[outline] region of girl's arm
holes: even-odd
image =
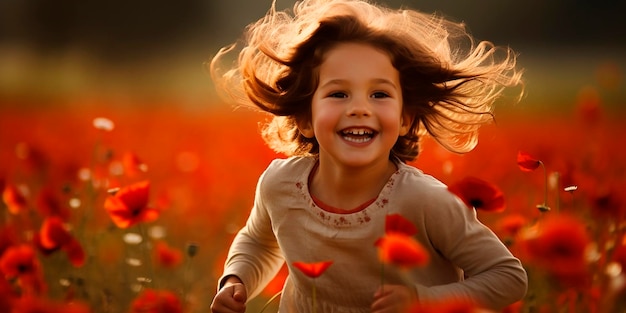
[[[425,224],[429,239],[440,253],[463,270],[466,279],[461,282],[431,287],[417,286],[417,294],[420,299],[437,298],[444,298],[448,296],[454,296],[467,297],[488,308],[499,310],[523,298],[527,289],[527,278],[526,273],[520,262],[491,230],[478,221],[475,210],[466,206],[457,197],[453,197],[437,209],[429,211],[425,218]]]
[[[220,285],[224,284],[225,279],[231,276],[235,276],[240,279],[247,290],[248,299],[255,297],[277,273],[284,262],[282,255],[271,227],[271,220],[264,202],[263,191],[264,185],[263,183],[264,173],[259,180],[256,191],[254,204],[245,226],[236,235],[232,243],[225,263],[225,267],[223,275],[220,279]]]

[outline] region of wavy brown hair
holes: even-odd
[[[404,113],[413,118],[408,134],[399,138],[390,152],[404,162],[413,160],[418,156],[420,139],[427,133],[448,150],[459,153],[468,152],[476,146],[480,126],[493,120],[493,103],[501,95],[504,88],[521,84],[521,71],[516,69],[516,56],[510,48],[497,47],[486,41],[476,43],[462,24],[454,23],[439,16],[406,9],[395,10],[372,4],[365,0],[304,0],[297,3],[291,11],[277,11],[274,5],[263,18],[247,27],[238,59],[231,68],[223,69],[225,56],[237,48],[235,44],[221,49],[210,63],[210,71],[217,88],[240,104],[255,107],[271,114],[273,118],[263,127],[263,137],[271,149],[289,156],[295,155],[318,154],[319,148],[316,138],[306,138],[299,132],[297,124],[311,119],[311,101],[318,84],[318,71],[327,51],[339,43],[351,42],[368,44],[388,54],[394,67],[399,71],[402,90]]]

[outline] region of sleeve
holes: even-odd
[[[251,299],[258,295],[280,269],[284,261],[272,229],[271,218],[265,203],[266,203],[264,188],[264,179],[269,169],[261,176],[257,184],[254,203],[253,207],[245,225],[236,235],[230,247],[225,264],[224,272],[222,276],[219,280],[218,286],[221,286],[224,279],[229,276],[236,276],[240,278],[247,289],[248,299]]]
[[[456,283],[429,287],[417,285],[417,292],[420,299],[455,297],[463,297],[471,299],[488,308],[495,310],[499,310],[523,298],[527,289],[527,275],[521,263],[491,230],[478,220],[474,209],[468,208],[460,199],[446,191],[442,198],[449,200],[425,216],[425,224],[429,238],[436,249],[446,258],[463,270],[465,279]]]

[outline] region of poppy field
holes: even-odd
[[[258,123],[268,117],[254,112],[232,108],[216,100],[208,106],[180,108],[177,99],[141,100],[140,106],[110,104],[106,97],[69,99],[2,99],[0,110],[0,312],[94,312],[158,312],[177,313],[208,312],[229,243],[245,220],[252,204],[256,180],[272,159],[280,156],[267,148],[260,137]],[[496,108],[496,123],[482,128],[478,148],[465,155],[451,154],[426,137],[420,157],[412,164],[450,185],[450,190],[460,196],[523,262],[529,277],[529,289],[525,299],[507,308],[506,312],[623,312],[626,308],[626,150],[623,138],[626,134],[624,103],[603,100],[603,88],[581,90],[562,105],[551,109],[527,109],[523,102],[513,107]],[[424,254],[413,260],[403,252],[402,236],[378,243],[383,262],[394,263],[394,259],[409,267],[428,261]],[[268,300],[281,289],[284,270],[248,308],[248,312],[260,312]],[[410,312],[472,312],[472,305],[443,301]],[[331,261],[319,265],[300,264],[300,268],[320,276]]]

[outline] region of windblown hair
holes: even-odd
[[[316,138],[306,138],[298,131],[297,122],[310,120],[312,97],[318,85],[319,66],[324,62],[325,53],[338,44],[347,42],[368,44],[387,53],[400,76],[404,112],[413,118],[408,135],[399,137],[391,153],[403,161],[412,161],[418,156],[420,139],[427,133],[448,150],[459,153],[471,151],[477,144],[479,127],[493,120],[493,104],[505,87],[520,85],[522,72],[516,69],[516,56],[510,48],[497,47],[486,41],[476,43],[462,24],[454,23],[439,16],[405,9],[396,10],[371,4],[366,0],[303,0],[295,4],[293,10],[277,11],[274,4],[263,18],[247,27],[244,33],[244,44],[234,65],[224,71],[221,66],[227,54],[236,49],[236,43],[221,49],[210,63],[210,70],[217,89],[224,92],[239,104],[255,107],[274,116],[263,128],[263,137],[269,146],[277,152],[290,156],[297,155],[318,154],[319,148]]]

